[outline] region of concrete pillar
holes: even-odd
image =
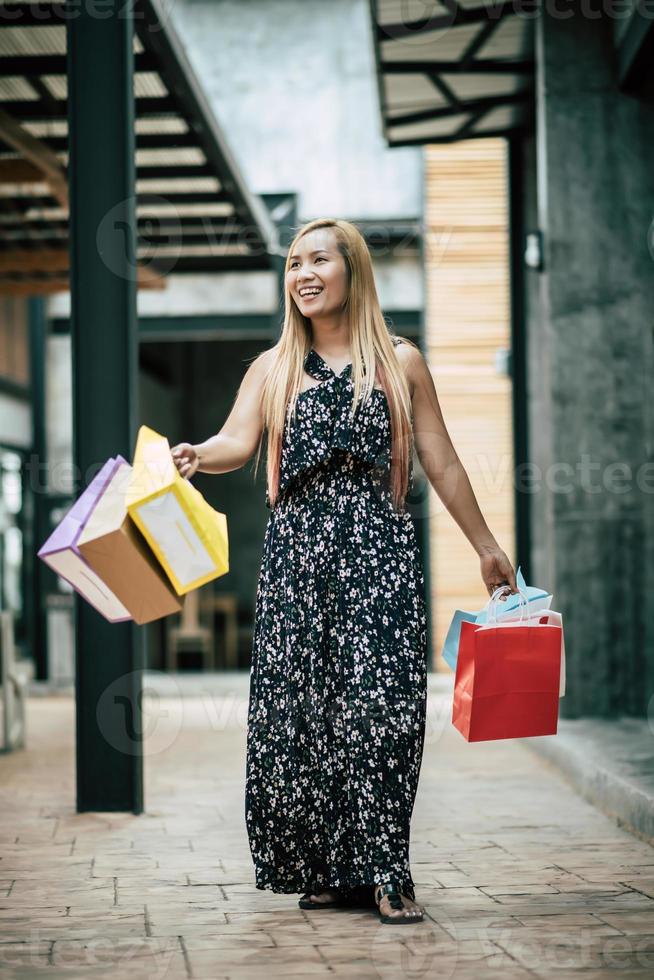
[[[540,468],[532,509],[533,582],[549,587],[564,618],[569,682],[561,707],[563,715],[644,715],[654,689],[654,348],[653,344],[654,274],[650,224],[654,210],[654,107],[620,91],[616,80],[610,19],[558,16],[544,9],[537,23],[537,213],[544,240],[544,269],[526,293],[537,298],[528,311],[530,457]]]

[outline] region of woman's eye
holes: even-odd
[[[289,269],[291,270],[296,269],[299,265],[299,261],[295,260],[290,264]],[[323,256],[319,256],[313,261],[318,262],[323,262],[328,261],[327,257]]]

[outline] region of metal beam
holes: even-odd
[[[67,116],[67,100],[53,99],[52,105],[45,105],[43,101],[35,100],[14,100],[3,103],[4,109],[11,115],[24,122],[48,122],[54,120],[65,120]],[[175,100],[170,96],[140,97],[136,100],[136,114],[141,118],[164,116],[174,116],[178,114]]]
[[[534,70],[534,60],[525,60],[515,61],[488,59],[480,59],[466,63],[458,61],[446,61],[442,60],[428,61],[381,61],[380,70],[386,75],[405,74],[431,74],[435,73],[458,74],[532,74]]]
[[[71,254],[71,323],[73,362],[74,460],[80,478],[78,491],[107,459],[118,454],[130,459],[136,435],[138,359],[136,301],[133,52],[133,12],[122,0],[104,0],[102,18],[97,17],[93,5],[75,5],[75,15],[67,21],[70,158]],[[143,775],[141,707],[142,637],[132,623],[110,624],[86,602],[76,598],[76,697],[77,811],[143,811]]]
[[[376,33],[379,40],[384,41],[409,37],[414,38],[419,34],[423,34],[436,30],[443,30],[476,23],[483,23],[489,20],[501,20],[506,16],[517,13],[515,4],[508,0],[504,3],[499,3],[494,6],[483,6],[475,8],[468,8],[457,6],[447,13],[435,13],[413,21],[405,21],[381,25],[376,16]]]
[[[468,64],[473,61],[477,52],[481,50],[490,39],[501,21],[494,19],[488,19],[478,32],[471,38],[463,51],[460,55],[460,60],[462,64]]]
[[[270,270],[270,258],[267,253],[261,252],[260,254],[244,255],[202,255],[184,256],[183,254],[174,260],[174,267],[168,271],[175,274],[181,274],[202,272],[213,273],[232,271],[247,271]],[[164,257],[163,261],[167,261]]]
[[[0,60],[0,77],[33,76],[41,76],[45,75],[54,76],[58,75],[65,76],[67,71],[67,60],[65,54],[39,55],[23,54],[19,55],[3,56]],[[157,66],[155,61],[148,52],[141,52],[135,55],[135,72],[157,71]]]
[[[515,136],[521,135],[526,136],[531,135],[533,129],[523,121],[510,128],[500,128],[478,132],[466,132],[465,139],[476,139]],[[389,145],[393,147],[422,146],[430,142],[448,143],[460,141],[460,137],[456,130],[453,134],[445,136],[439,134],[432,137],[426,135],[421,137],[408,139],[390,140]]]
[[[144,165],[137,167],[136,176],[138,180],[167,180],[173,178],[191,180],[201,178],[216,178],[215,172],[204,162],[203,164],[194,164]]]
[[[20,157],[12,157],[8,158],[0,158],[0,184],[14,184],[21,183],[25,184],[34,183],[44,183],[46,179],[43,171],[30,161]]]
[[[231,203],[231,199],[223,189],[218,191],[210,191],[168,192],[161,194],[142,192],[138,194],[138,205],[161,205],[166,203],[182,205],[187,204],[200,204]]]
[[[510,105],[516,105],[531,102],[534,96],[532,89],[501,96],[492,96],[461,102],[454,106],[438,107],[424,110],[395,117],[389,117],[387,121],[389,127],[415,124],[455,115],[460,115],[466,113],[473,113]]]
[[[180,217],[171,215],[158,217],[140,217],[137,223],[139,230],[145,233],[162,233],[168,230],[172,233],[190,231],[203,232],[208,235],[217,234],[242,234],[243,228],[234,222],[233,217],[205,217],[201,215]],[[40,218],[28,219],[17,213],[7,216],[0,214],[0,232],[5,233],[12,230],[19,231],[27,236],[35,234],[41,242],[49,233],[62,232],[67,233],[68,224],[66,219],[61,218],[48,220]],[[43,231],[47,235],[37,235]]]
[[[138,204],[160,206],[164,204],[180,205],[189,204],[230,204],[231,200],[225,191],[166,192],[165,195],[151,192],[143,192],[138,194]],[[20,194],[12,197],[12,202],[18,209],[41,208],[51,208],[57,206],[54,201],[43,195]]]
[[[68,196],[65,172],[58,158],[48,147],[22,127],[15,117],[5,109],[0,108],[0,137],[4,143],[10,146],[21,154],[24,159],[30,161],[42,173],[44,181],[48,183],[56,200],[64,207],[68,207]]]
[[[224,315],[214,315],[142,317],[139,321],[139,338],[141,342],[165,342],[184,341],[250,339],[273,339],[277,336],[269,315],[263,314],[236,314]]]
[[[220,339],[262,339],[275,338],[278,334],[278,323],[271,324],[271,317],[267,314],[199,314],[193,315],[140,317],[138,326],[140,343]],[[383,310],[386,319],[391,321],[395,329],[410,336],[418,336],[421,313],[419,310]],[[64,317],[53,319],[50,325],[53,334],[67,334],[70,330],[70,321]]]
[[[197,138],[193,132],[167,133],[136,133],[136,150],[162,149],[195,148],[199,146]],[[68,141],[65,135],[41,137],[41,141],[46,144],[55,152],[66,152],[68,145]]]

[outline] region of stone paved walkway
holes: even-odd
[[[29,703],[28,750],[0,757],[0,977],[131,978],[135,980],[306,977],[500,978],[507,980],[530,977],[629,978],[654,976],[654,849],[615,826],[581,798],[522,743],[510,741],[468,745],[449,724],[449,679],[434,678],[425,754],[413,824],[412,861],[418,900],[427,910],[426,922],[401,927],[381,926],[373,910],[299,911],[296,897],[256,890],[243,817],[245,726],[248,675],[214,682],[205,692],[183,679],[161,678],[161,695],[149,697],[145,815],[74,812],[74,703],[68,696],[32,697]]]

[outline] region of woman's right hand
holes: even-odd
[[[187,479],[191,479],[197,471],[199,464],[199,457],[193,445],[186,443],[181,443],[171,449],[171,454],[180,475]]]

